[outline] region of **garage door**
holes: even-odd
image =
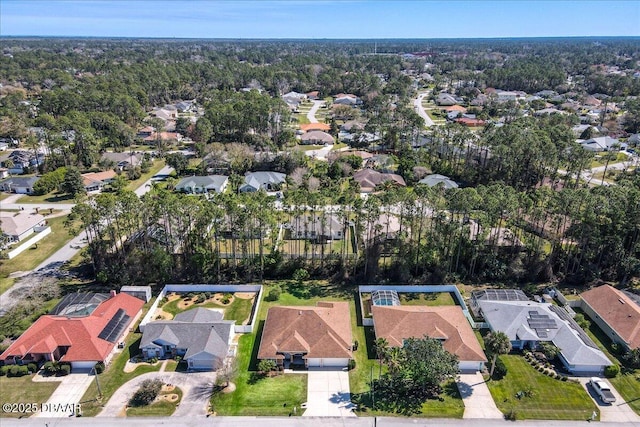
[[[346,367],[348,364],[348,359],[344,358],[309,358],[308,361],[308,367]]]

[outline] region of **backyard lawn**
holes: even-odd
[[[585,390],[580,384],[568,381],[564,382],[550,377],[539,372],[527,363],[521,355],[505,355],[499,357],[507,367],[507,373],[502,380],[489,380],[487,384],[498,408],[505,414],[513,414],[516,419],[546,419],[569,420],[587,420],[594,411],[600,412]],[[524,392],[525,396],[519,399],[515,396],[520,392]],[[528,397],[525,395],[528,391],[532,394]]]
[[[24,403],[31,402],[39,404],[46,402],[61,382],[56,381],[54,382],[32,382],[33,374],[21,377],[15,377],[9,378],[4,376],[0,377],[0,404],[9,403]],[[33,413],[15,413],[8,411],[2,411],[0,417],[7,417],[18,418],[23,416],[28,417]]]
[[[52,230],[51,234],[47,236],[37,243],[37,248],[33,247],[26,250],[11,260],[0,260],[0,295],[13,285],[14,280],[7,277],[12,273],[19,271],[28,271],[32,270],[42,262],[66,244],[72,238],[64,226],[64,222],[68,216],[60,216],[62,217],[46,218]]]
[[[194,304],[185,309],[180,309],[177,304],[184,299],[183,298],[175,299],[163,305],[162,310],[175,316],[177,314],[181,312],[200,307],[203,308],[207,308],[224,309],[224,320],[234,320],[239,324],[243,324],[247,323],[252,310],[253,304],[255,298],[246,299],[235,297],[231,303],[227,305],[221,304],[211,301],[198,304]]]

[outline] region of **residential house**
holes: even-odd
[[[332,151],[327,155],[328,161],[333,162],[341,158],[348,156],[356,156],[362,159],[364,162],[374,156],[373,154],[366,151],[358,150],[352,151]]]
[[[202,194],[214,192],[219,194],[224,192],[228,184],[228,177],[221,175],[211,175],[207,176],[194,176],[181,179],[174,189],[179,192],[191,194]]]
[[[11,177],[0,181],[0,191],[19,194],[33,194],[34,190],[33,188],[35,184],[40,178],[35,176],[30,177]]]
[[[445,189],[450,189],[459,187],[457,183],[448,177],[443,175],[437,174],[431,174],[418,181],[418,183],[426,185],[430,187],[441,186]]]
[[[292,111],[297,111],[298,107],[303,101],[307,99],[307,95],[293,91],[291,91],[281,96],[282,98]]]
[[[307,132],[301,136],[301,140],[300,143],[304,145],[331,145],[335,143],[333,136],[325,132],[315,130]]]
[[[496,90],[495,94],[497,97],[497,101],[500,102],[516,101],[518,94],[515,92],[510,91]]]
[[[265,321],[258,354],[258,360],[273,360],[280,366],[289,367],[293,365],[308,367],[325,367],[346,368],[352,357],[352,349],[353,345],[349,306],[348,302],[318,302],[316,306],[276,306],[269,309]]]
[[[354,120],[351,120],[346,122],[340,127],[340,131],[349,132],[359,131],[363,131],[366,125],[362,122]]]
[[[451,106],[455,105],[459,103],[459,99],[455,97],[455,96],[448,93],[442,92],[444,93],[439,93],[435,101],[438,106]]]
[[[223,320],[223,312],[204,308],[195,308],[177,314],[173,320],[149,322],[145,327],[140,345],[140,349],[145,358],[174,358],[178,356],[186,361],[189,370],[208,371],[214,371],[223,367],[225,359],[229,356],[229,349],[232,343],[234,335],[233,329],[235,321]]]
[[[339,105],[356,106],[362,104],[362,100],[358,97],[356,95],[350,94],[339,94],[335,96],[333,103],[335,105]]]
[[[16,150],[9,154],[9,158],[13,164],[13,165],[7,168],[10,174],[21,174],[25,173],[27,169],[36,168],[44,163],[44,155],[41,153],[37,153],[35,154],[31,152],[23,150]]]
[[[111,183],[116,180],[117,175],[115,171],[111,170],[106,170],[108,171],[96,172],[82,174],[83,183],[85,190],[89,193],[102,191],[105,185]]]
[[[321,131],[326,132],[330,130],[330,125],[323,123],[309,123],[307,124],[301,124],[299,125],[300,129],[304,132],[317,131]]]
[[[640,348],[640,307],[636,301],[628,296],[625,292],[619,290],[609,285],[604,285],[594,288],[580,294],[581,300],[581,308],[600,328],[612,341],[622,346],[627,350]]]
[[[312,91],[305,94],[309,100],[318,100],[319,98],[319,91]]]
[[[372,306],[372,315],[376,339],[385,338],[391,347],[402,347],[405,340],[409,338],[421,338],[425,336],[439,340],[446,351],[457,356],[459,360],[459,368],[461,372],[474,372],[482,370],[487,359],[467,319],[460,306],[427,306],[377,305]]]
[[[49,314],[41,316],[16,340],[0,355],[0,360],[6,364],[16,364],[37,363],[49,361],[69,362],[73,369],[90,370],[99,362],[108,363],[116,344],[121,342],[141,312],[144,301],[123,293],[116,294],[113,290],[110,294],[95,294],[75,293],[67,295]]]
[[[477,118],[461,117],[460,118],[456,118],[454,121],[457,123],[470,127],[478,127],[483,126],[487,123],[485,121]]]
[[[344,223],[335,215],[325,215],[320,214],[313,216],[308,215],[292,218],[290,222],[284,225],[289,232],[289,238],[294,240],[301,239],[307,239],[315,241],[324,242],[334,240],[339,240],[343,239]]]
[[[9,242],[18,242],[27,238],[32,234],[42,228],[46,227],[46,221],[43,215],[29,213],[25,211],[14,212],[4,211],[0,211],[0,229],[7,238]]]
[[[608,151],[613,150],[623,150],[627,148],[627,144],[620,141],[614,138],[607,136],[603,136],[581,141],[579,141],[580,145],[586,150],[596,152]]]
[[[186,113],[189,112],[194,111],[196,102],[195,99],[193,100],[189,100],[177,102],[175,105],[177,110],[182,113]]]
[[[573,319],[564,308],[547,303],[540,303],[532,301],[510,300],[504,300],[502,294],[486,295],[482,298],[476,300],[478,312],[483,318],[491,331],[499,331],[505,333],[509,338],[513,349],[537,349],[542,342],[552,342],[559,350],[559,357],[566,369],[572,374],[585,376],[602,374],[605,368],[612,364],[606,356]]]
[[[123,152],[106,152],[102,154],[101,159],[103,161],[109,161],[113,163],[119,170],[125,170],[137,166],[142,162],[142,158],[139,154]]]
[[[360,186],[360,191],[365,193],[372,192],[381,184],[388,182],[398,186],[406,186],[404,179],[399,175],[391,173],[383,173],[370,169],[362,169],[354,174],[353,178]]]
[[[240,192],[255,192],[261,189],[268,191],[277,191],[285,183],[286,175],[282,173],[269,171],[261,171],[257,172],[248,172],[245,176],[245,182],[239,189]]]
[[[0,168],[0,179],[2,179],[7,178],[10,174],[9,175],[9,170],[6,168]]]

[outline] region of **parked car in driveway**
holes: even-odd
[[[607,404],[611,404],[616,401],[616,399],[612,392],[610,387],[605,381],[601,379],[596,377],[592,377],[588,383],[599,396],[603,402]]]

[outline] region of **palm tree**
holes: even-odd
[[[490,377],[494,376],[493,375],[498,355],[508,354],[511,350],[512,346],[508,336],[503,332],[495,331],[488,334],[484,339],[486,351],[491,357],[491,364]]]
[[[384,338],[379,338],[374,341],[374,346],[376,353],[377,358],[379,362],[380,375],[381,373],[383,361],[385,361],[389,352],[389,346],[388,341]]]

